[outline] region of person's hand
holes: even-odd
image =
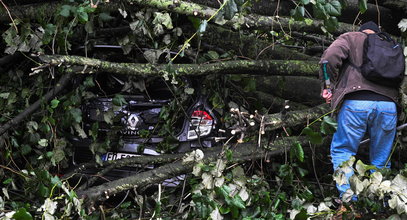
[[[322,97],[325,99],[326,103],[331,103],[332,95],[331,91],[330,91],[327,89],[323,89],[322,93]]]

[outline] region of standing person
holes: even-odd
[[[379,28],[376,23],[370,21],[360,26],[359,32],[349,32],[341,35],[329,46],[323,54],[321,59],[320,64],[325,66],[330,78],[332,85],[332,90],[322,89],[322,96],[327,102],[331,104],[332,109],[336,109],[338,126],[331,143],[331,155],[334,170],[337,170],[343,162],[348,161],[350,157],[356,155],[358,150],[359,145],[366,132],[370,138],[370,150],[369,148],[370,163],[378,168],[390,167],[389,158],[395,136],[396,130],[397,114],[396,103],[398,99],[398,86],[384,86],[366,79],[361,73],[360,68],[363,62],[364,42],[370,34],[374,34],[379,32]],[[348,184],[337,185],[341,197],[346,190],[350,188],[349,181]],[[353,172],[345,174],[348,181]],[[321,70],[320,78],[325,80],[324,75]]]

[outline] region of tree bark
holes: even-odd
[[[275,95],[294,102],[301,103],[308,106],[315,106],[324,102],[320,95],[321,91],[321,81],[317,77],[313,78],[309,77],[301,77],[279,76],[270,76],[266,77],[260,76],[256,76],[256,86],[258,90],[267,93]]]
[[[382,1],[378,1],[379,3],[380,4],[392,10],[394,10],[402,13],[401,17],[405,17],[407,13],[407,1],[405,0],[386,0]]]
[[[128,177],[105,183],[86,190],[77,192],[78,196],[86,199],[88,205],[93,205],[98,202],[101,202],[113,195],[120,192],[136,188],[140,188],[150,184],[156,184],[172,177],[191,172],[195,162],[189,162],[185,163],[182,161],[175,161],[175,162],[167,164],[149,171],[144,172]],[[299,143],[306,147],[309,144],[305,137],[289,137],[287,138],[282,138],[271,143],[267,148],[259,147],[255,144],[250,143],[244,144],[238,144],[237,146],[228,148],[233,152],[233,162],[244,162],[250,160],[262,159],[267,152],[267,156],[274,156],[279,155],[289,150],[294,143]],[[207,163],[215,161],[219,158],[223,150],[221,147],[212,149],[209,153],[206,149],[204,152],[204,162]]]
[[[202,38],[201,36],[202,41],[212,45],[215,45],[227,51],[235,51],[235,54],[257,60],[260,59],[293,60],[310,60],[316,61],[316,58],[297,51],[292,49],[285,48],[278,44],[274,42],[266,41],[265,39],[257,38],[253,36],[249,36],[236,32],[214,25],[208,25],[206,32],[204,32]]]
[[[277,16],[263,16],[254,14],[250,14],[245,16],[237,14],[230,20],[226,21],[225,25],[239,29],[259,29],[273,31],[287,31],[285,32],[294,31],[318,33],[323,34],[321,27],[324,21],[314,20],[311,25],[307,25],[303,22],[296,21],[292,22],[289,18]],[[160,9],[174,12],[190,16],[199,17],[203,19],[209,19],[216,13],[217,9],[193,3],[183,1],[179,1],[176,5],[173,0],[128,0],[129,3],[137,4],[142,6]],[[331,34],[339,35],[345,32],[355,30],[354,26],[344,23],[340,23],[338,28]]]
[[[303,124],[307,121],[311,121],[316,119],[329,112],[330,107],[326,104],[322,104],[315,107],[302,110],[291,111],[284,113],[280,113],[265,115],[264,122],[265,130],[273,130],[278,129],[282,127],[291,127]]]
[[[248,102],[250,102],[250,106],[256,106],[255,102],[262,103],[260,104],[270,110],[268,111],[271,112],[278,112],[282,110],[285,106],[287,100],[277,96],[276,96],[260,91],[256,91],[254,92],[249,94],[249,96],[253,96],[257,99],[254,101]],[[309,108],[309,107],[300,103],[290,101],[288,104],[290,106],[289,109],[292,110],[297,110]]]
[[[397,35],[399,34],[399,30],[397,26],[397,23],[399,19],[397,14],[394,10],[390,10],[390,9],[382,6],[369,3],[367,5],[367,10],[363,14],[359,14],[359,9],[358,0],[347,0],[347,7],[344,8],[340,17],[339,16],[339,21],[351,24],[355,22],[355,18],[358,18],[356,25],[358,25],[368,21],[374,21],[380,25],[384,31]],[[379,5],[381,1],[378,1]],[[380,20],[380,24],[379,23]]]
[[[312,76],[316,77],[318,75],[319,65],[315,62],[309,61],[287,60],[263,60],[259,61],[241,60],[204,64],[174,64],[170,67],[176,71],[175,75],[184,76],[192,76],[214,74],[237,74],[270,75],[303,76]],[[133,75],[146,77],[147,76],[161,76],[167,72],[168,65],[163,64],[159,65],[149,64],[123,63],[116,63],[89,58],[76,56],[50,55],[40,55],[40,59],[45,63],[53,65],[58,65],[62,64],[69,65],[86,65],[97,69],[100,71],[104,71],[112,73]]]

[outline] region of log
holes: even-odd
[[[269,111],[270,112],[278,112],[282,110],[284,108],[286,103],[286,99],[276,96],[260,91],[256,91],[251,94],[247,95],[255,98],[256,100],[252,101],[248,101],[250,106],[256,106],[255,102],[261,103],[262,106],[266,107]],[[309,108],[309,107],[300,103],[290,101],[286,104],[290,105],[289,110],[299,110]]]
[[[242,60],[237,60],[235,61],[228,61],[216,63],[204,64],[173,64],[171,68],[175,70],[177,75],[181,76],[192,76],[214,74],[242,74],[265,75],[306,76],[312,76],[317,77],[319,68],[318,63],[311,61],[287,60],[262,60],[258,61]],[[161,76],[166,73],[167,65],[144,64],[134,63],[116,63],[89,58],[77,56],[49,55],[42,55],[38,57],[45,63],[52,65],[58,65],[62,64],[67,65],[81,65],[95,68],[100,71],[104,71],[112,73],[132,75],[145,77],[148,76]]]
[[[407,0],[384,0],[382,1],[378,1],[379,3],[380,4],[392,10],[392,11],[396,11],[402,13],[400,17],[406,17],[407,11]]]
[[[257,0],[255,1],[251,1],[250,12],[255,14],[273,16],[273,15],[288,16],[290,15],[290,10],[293,8],[294,4],[290,1],[279,1],[261,0]],[[189,0],[189,1],[194,3],[203,5],[214,8],[219,8],[221,3],[224,1],[213,0]]]
[[[400,32],[397,26],[399,19],[399,15],[395,11],[385,7],[371,3],[367,3],[367,11],[364,13],[358,16],[359,10],[358,0],[347,0],[347,7],[343,8],[342,14],[339,18],[339,21],[346,23],[350,23],[351,24],[355,22],[355,18],[358,18],[356,25],[359,25],[365,22],[370,21],[374,21],[377,23],[379,22],[378,19],[380,14],[380,24],[383,31],[385,31],[395,35],[398,35]],[[377,2],[382,2],[381,0]]]
[[[256,86],[260,91],[284,98],[284,99],[296,102],[301,103],[308,106],[315,106],[323,103],[324,101],[320,95],[321,84],[320,80],[316,78],[304,77],[275,76],[270,76],[266,77],[260,76],[256,76]]]
[[[262,39],[236,32],[230,30],[225,28],[214,25],[208,25],[207,29],[201,38],[203,42],[219,47],[227,51],[235,51],[235,54],[253,59],[266,59],[289,60],[306,60],[317,61],[317,58],[310,56],[304,54],[295,50],[289,49],[277,44]]]
[[[90,188],[89,189],[77,192],[78,196],[86,199],[86,203],[91,206],[95,204],[106,200],[111,196],[120,192],[136,188],[141,188],[147,185],[153,184],[157,184],[169,178],[191,172],[195,162],[189,162],[185,163],[181,160],[161,166],[149,171],[144,172],[131,176],[105,183],[101,185]],[[309,145],[307,139],[303,137],[287,137],[275,141],[265,148],[256,146],[258,145],[252,143],[240,144],[234,147],[229,147],[233,154],[232,163],[243,162],[250,160],[262,159],[267,152],[267,156],[274,156],[279,155],[289,150],[294,143],[299,143],[305,146]],[[218,147],[210,152],[204,150],[204,162],[209,163],[217,160],[223,151],[223,148]]]
[[[315,107],[302,110],[291,111],[284,114],[280,113],[265,115],[264,120],[265,129],[266,131],[278,129],[282,127],[291,127],[299,125],[304,124],[305,121],[312,121],[324,115],[325,114],[329,113],[330,108],[328,104],[322,104]]]
[[[237,28],[254,30],[252,29],[258,29],[280,31],[284,31],[288,32],[290,31],[309,32],[323,34],[321,27],[324,21],[314,20],[311,25],[307,25],[303,22],[295,21],[290,21],[290,18],[277,16],[265,16],[253,14],[245,15],[236,14],[233,18],[225,23],[226,26]],[[129,3],[147,7],[156,8],[190,16],[198,17],[204,19],[208,19],[215,15],[217,9],[197,4],[184,1],[177,1],[176,5],[173,0],[128,0]],[[355,29],[355,27],[349,24],[344,23],[340,23],[338,28],[331,34],[339,35],[345,32],[351,31]]]

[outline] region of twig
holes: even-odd
[[[1,2],[3,6],[6,10],[9,16],[11,21],[12,21],[13,25],[16,30],[17,34],[18,33],[18,29],[15,23],[13,18],[12,17],[10,12],[8,8],[4,3],[2,0],[0,0],[0,2]]]
[[[10,171],[23,177],[24,178],[28,178],[28,176],[23,175],[23,174],[12,169],[8,167],[1,165],[0,164],[0,168],[6,169]]]

